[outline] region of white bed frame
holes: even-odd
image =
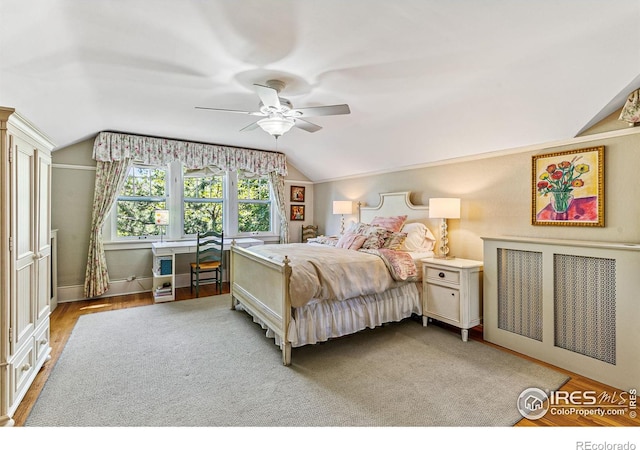
[[[238,303],[254,317],[265,324],[280,339],[283,365],[291,365],[291,345],[288,334],[292,311],[289,290],[291,271],[290,261],[286,257],[282,263],[274,261],[252,252],[250,248],[242,248],[232,244],[230,262],[231,308],[235,309]],[[428,206],[413,205],[410,200],[410,192],[380,193],[380,203],[374,207],[359,207],[358,220],[368,224],[375,216],[384,216],[407,215],[407,222],[422,222],[428,226]]]

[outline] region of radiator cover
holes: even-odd
[[[640,359],[637,354],[640,340],[640,244],[630,244],[514,237],[484,237],[484,292],[483,331],[485,340],[614,387],[624,389],[637,389],[640,378]]]

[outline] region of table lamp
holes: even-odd
[[[167,210],[155,210],[155,225],[160,226],[161,228],[161,242],[163,242],[163,236],[165,233],[165,227],[170,224],[169,223],[169,211]]]
[[[333,201],[333,215],[341,214],[341,235],[344,234],[344,214],[352,214],[353,210],[353,201]]]
[[[454,257],[448,255],[449,250],[448,243],[447,219],[460,219],[460,198],[431,198],[429,201],[429,218],[441,218],[440,231],[440,241],[439,254],[435,258],[446,259],[453,259]]]

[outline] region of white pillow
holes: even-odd
[[[413,223],[407,223],[403,226],[401,231],[407,234],[407,237],[399,250],[410,252],[425,251],[432,251],[435,245],[436,239],[426,225],[418,222]]]

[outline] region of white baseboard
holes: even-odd
[[[114,296],[148,292],[152,292],[153,278],[149,277],[145,278],[137,278],[133,281],[121,280],[113,281],[109,283],[109,288],[106,293],[96,298],[105,298]],[[70,286],[58,286],[57,291],[58,299],[58,303],[78,301],[87,299],[84,295],[84,285],[72,285]],[[175,282],[177,287],[188,287],[190,283],[190,273],[177,274]]]

